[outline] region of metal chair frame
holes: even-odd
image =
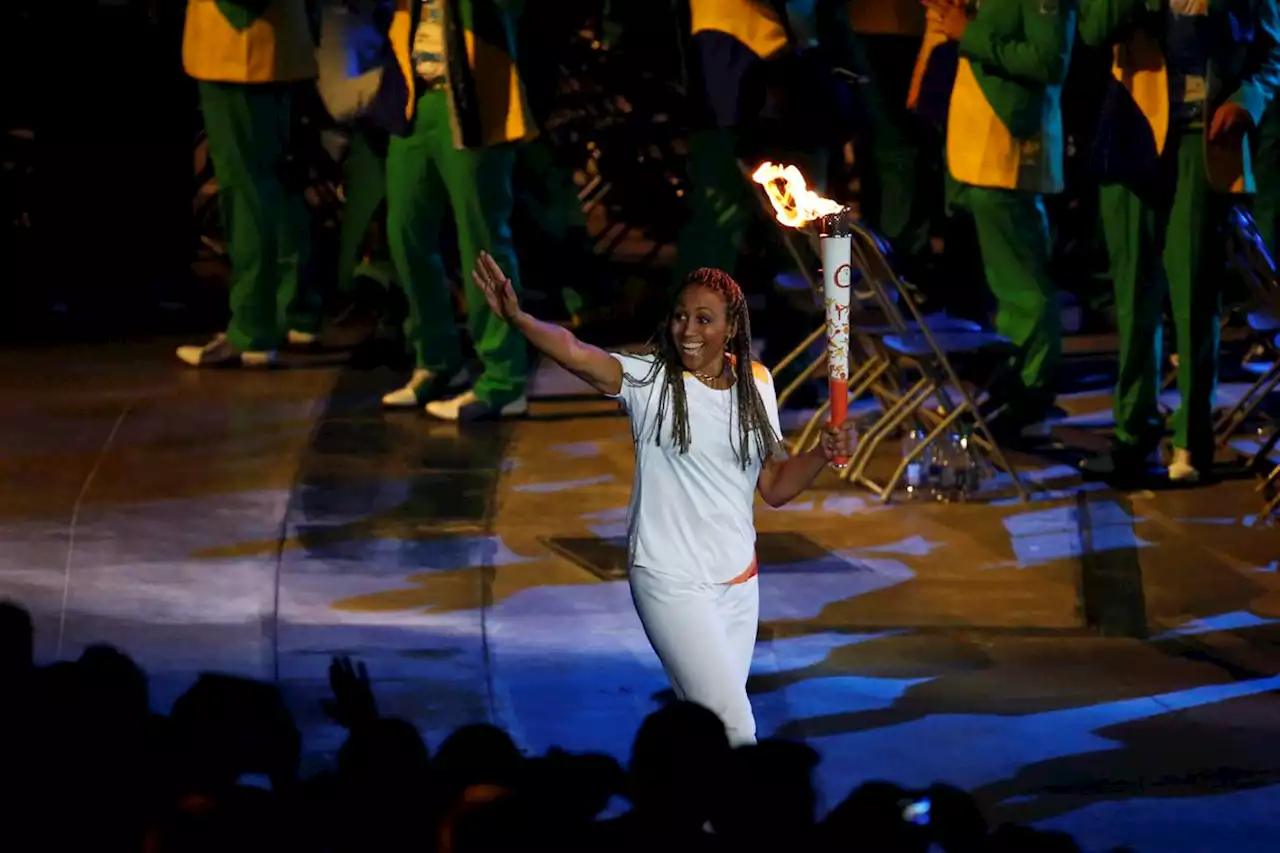
[[[1000,468],[1009,473],[1019,498],[1025,502],[1030,497],[1016,469],[995,440],[985,418],[915,301],[910,286],[897,275],[880,247],[882,240],[861,224],[854,221],[850,255],[864,285],[853,289],[850,320],[878,313],[878,324],[850,322],[850,376],[848,382],[848,400],[855,401],[870,393],[879,401],[881,412],[861,435],[858,447],[840,476],[866,488],[887,504],[904,477],[909,463],[915,462],[928,446],[967,413],[974,417],[977,447]],[[866,473],[877,449],[909,420],[917,420],[929,427],[928,439],[904,459],[887,482],[879,484]],[[822,286],[812,273],[812,262],[804,257],[796,243],[799,231],[780,226],[780,238],[815,298],[822,299]],[[804,452],[819,440],[820,426],[831,406],[828,399],[813,413],[790,446],[793,452]],[[826,320],[772,368],[775,374],[802,358],[826,334]],[[826,364],[826,352],[811,361],[778,395],[779,406]],[[921,336],[928,345],[925,356],[894,352],[893,337]],[[772,206],[763,188],[756,186],[756,194],[766,215],[772,220]],[[906,373],[916,373],[916,378],[904,389]],[[750,169],[739,161],[745,179],[750,180]],[[910,317],[903,316],[898,304],[905,304]],[[812,255],[817,255],[811,236],[808,241]],[[936,399],[937,409],[925,405]],[[958,394],[960,403],[954,402],[951,394]]]
[[[888,503],[905,475],[908,467],[922,455],[927,447],[966,414],[973,419],[976,446],[992,463],[1009,474],[1018,497],[1025,502],[1030,496],[1015,467],[994,437],[987,420],[952,361],[951,355],[978,352],[985,346],[945,348],[912,297],[910,289],[893,268],[881,247],[883,241],[861,223],[852,223],[852,256],[870,290],[874,303],[886,320],[889,333],[880,336],[881,345],[899,370],[919,375],[915,382],[886,408],[871,430],[862,436],[857,453],[842,476],[858,483]],[[877,483],[866,472],[880,445],[912,419],[932,426],[925,440],[902,460],[887,482]],[[910,353],[894,349],[904,339],[924,340],[924,353]],[[908,317],[899,308],[905,304]],[[936,409],[926,405],[935,400]]]

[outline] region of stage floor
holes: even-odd
[[[573,388],[544,370],[530,420],[467,429],[378,410],[377,397],[397,379],[391,373],[318,365],[268,372],[194,372],[177,365],[169,341],[0,353],[0,596],[24,603],[35,616],[39,659],[72,656],[94,641],[116,644],[148,668],[155,707],[162,710],[205,668],[280,681],[303,729],[309,765],[325,761],[342,737],[319,710],[330,655],[351,654],[367,662],[384,711],[414,720],[434,743],[459,723],[488,720],[503,726],[530,752],[555,746],[625,755],[636,725],[661,699],[665,683],[616,573],[631,471],[627,424],[607,400],[547,397]],[[1280,531],[1250,522],[1260,503],[1250,481],[1225,482],[1202,490],[1123,494],[1079,484],[1067,466],[1032,463],[1045,491],[1032,503],[882,506],[829,480],[785,511],[760,511],[762,626],[750,686],[762,734],[803,738],[823,753],[820,780],[829,805],[861,781],[881,777],[918,787],[940,779],[975,791],[993,819],[1032,822],[1073,832],[1089,850],[1124,843],[1163,853],[1271,851],[1280,839]],[[1107,401],[1068,400],[1083,424]]]

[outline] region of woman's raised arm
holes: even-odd
[[[620,363],[603,350],[580,340],[570,331],[557,325],[538,320],[522,310],[510,280],[488,253],[481,251],[472,276],[482,291],[492,311],[518,331],[538,350],[604,394],[615,396],[622,391],[623,371]]]

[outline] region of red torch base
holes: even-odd
[[[843,426],[847,417],[848,395],[848,385],[846,380],[829,379],[829,389],[830,411],[831,417],[829,423],[833,429],[838,429]],[[832,460],[832,465],[837,468],[846,468],[850,461],[849,457],[837,457]]]

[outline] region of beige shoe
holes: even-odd
[[[424,407],[428,414],[439,419],[449,421],[467,421],[497,419],[522,416],[528,413],[528,400],[524,394],[499,408],[480,400],[472,389],[454,397],[429,403]]]
[[[1174,448],[1172,459],[1168,467],[1168,477],[1171,483],[1194,484],[1200,481],[1200,473],[1192,464],[1189,450]]]
[[[219,334],[205,346],[179,346],[176,351],[178,358],[190,366],[199,367],[269,367],[277,361],[277,351],[244,351],[230,344],[225,334]]]
[[[304,332],[290,329],[287,334],[287,345],[297,347],[311,347],[319,344],[319,334]]]
[[[408,384],[383,396],[382,405],[389,408],[416,408],[423,405],[433,397],[442,393],[455,392],[465,387],[470,381],[469,372],[464,368],[447,377],[432,370],[420,368],[414,371]]]

